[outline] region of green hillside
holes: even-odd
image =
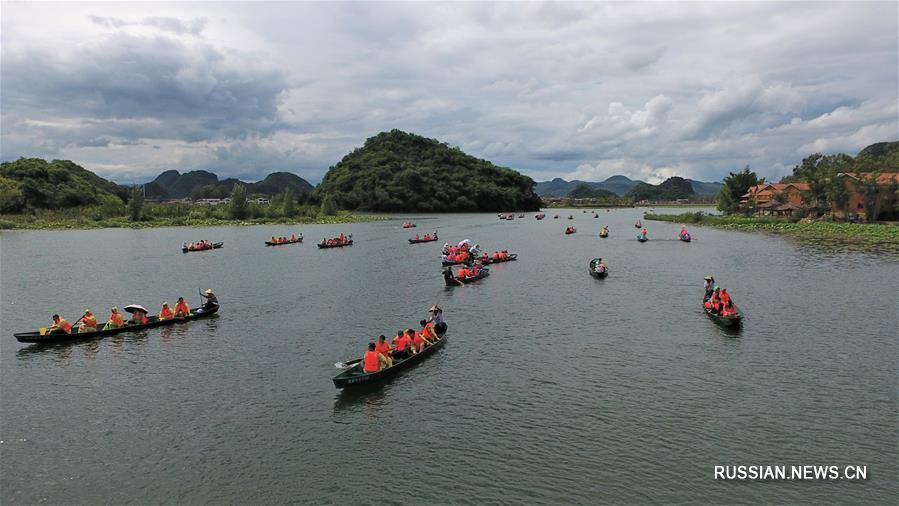
[[[670,201],[680,199],[684,199],[692,197],[695,193],[691,183],[683,178],[675,176],[666,180],[657,186],[644,183],[639,183],[630,190],[625,196],[632,198],[636,201],[646,200],[649,201]]]
[[[392,129],[367,139],[364,146],[350,153],[328,171],[316,192],[319,199],[332,198],[340,208],[380,211],[491,211],[538,210],[541,202],[533,190],[533,180],[511,169],[496,166],[488,161],[475,158],[436,140]]]
[[[68,160],[54,160],[50,162],[36,158],[21,158],[15,161],[0,163],[0,213],[18,213],[31,209],[65,209],[88,205],[111,204],[122,205],[127,197],[127,190]]]

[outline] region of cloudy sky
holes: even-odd
[[[3,161],[25,156],[68,159],[121,183],[146,181],[165,169],[204,169],[253,181],[275,170],[291,171],[315,183],[345,154],[379,132],[396,128],[435,138],[540,180],[556,177],[602,180],[614,173],[656,182],[673,175],[712,181],[748,164],[762,175],[776,179],[811,152],[855,152],[870,143],[897,139],[897,3],[726,2],[722,3],[4,3],[0,36],[0,106]]]

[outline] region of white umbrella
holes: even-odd
[[[123,308],[126,311],[130,313],[134,313],[136,311],[141,311],[145,313],[148,313],[147,309],[140,305],[134,304],[130,305],[128,305]]]

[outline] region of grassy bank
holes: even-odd
[[[799,239],[820,244],[828,244],[846,245],[899,252],[899,226],[879,224],[857,224],[841,222],[820,221],[806,222],[792,222],[784,219],[737,216],[718,216],[697,212],[674,215],[666,215],[646,213],[644,219],[651,220],[700,225],[732,230],[749,231],[759,231],[789,235]]]
[[[218,217],[177,216],[148,218],[134,222],[124,216],[110,217],[101,217],[75,209],[65,212],[45,212],[34,214],[8,215],[0,215],[0,230],[11,230],[15,229],[32,230],[92,229],[99,228],[127,228],[186,227],[238,226],[282,224],[280,225],[335,224],[363,222],[386,220],[386,216],[379,215],[353,214],[348,211],[341,211],[334,215],[283,217],[262,217],[237,220]]]

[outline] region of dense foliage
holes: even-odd
[[[636,184],[625,196],[633,199],[638,202],[643,200],[656,202],[663,201],[672,201],[680,199],[687,199],[693,196],[695,192],[690,182],[680,177],[675,176],[669,178],[657,186],[641,182]]]
[[[615,193],[605,190],[593,187],[587,184],[581,183],[570,192],[569,192],[568,197],[578,199],[591,199],[614,198],[618,197]]]
[[[127,197],[127,190],[69,161],[57,160],[50,162],[35,158],[21,158],[15,161],[0,164],[0,213],[19,213],[27,210],[40,209],[64,209],[88,205],[122,205]]]
[[[731,172],[725,177],[717,199],[717,205],[718,209],[728,214],[742,211],[740,204],[741,197],[748,192],[749,188],[764,181],[764,179],[760,180],[755,172],[754,173],[748,165],[742,171],[737,173]]]
[[[162,173],[153,181],[145,185],[147,197],[160,198],[224,198],[229,196],[233,190],[235,185],[240,184],[244,186],[248,195],[270,197],[290,189],[294,197],[304,202],[313,189],[312,185],[302,178],[294,174],[285,172],[276,172],[269,174],[264,180],[253,183],[246,183],[234,178],[219,180],[216,174],[201,170],[187,172],[182,174],[175,170],[170,170]]]
[[[475,158],[436,140],[396,130],[392,130],[367,139],[364,145],[345,156],[339,163],[330,168],[315,193],[320,200],[333,195],[339,208],[383,211],[491,211],[538,210],[541,202],[533,191],[534,181],[511,169],[495,166],[491,162]]]

